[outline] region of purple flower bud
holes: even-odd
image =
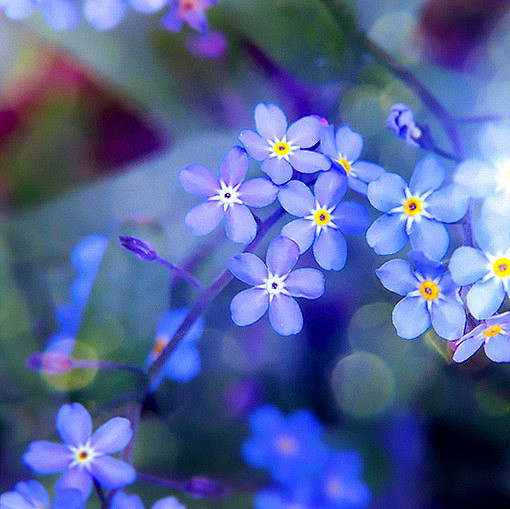
[[[158,258],[157,253],[151,244],[147,242],[137,238],[128,236],[120,236],[119,239],[123,247],[127,249],[132,252],[140,258],[147,261],[152,261]]]
[[[225,496],[227,492],[226,487],[217,481],[203,477],[195,476],[185,483],[185,491],[193,497],[196,498],[219,498]]]
[[[73,361],[70,356],[62,353],[54,352],[39,352],[32,355],[27,359],[26,368],[35,371],[41,371],[47,374],[53,375],[67,372],[73,369]]]

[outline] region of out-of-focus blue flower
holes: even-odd
[[[463,362],[469,358],[483,345],[487,357],[495,362],[510,362],[510,312],[506,312],[501,314],[493,316],[485,320],[480,324],[457,341],[455,343],[455,351],[453,357],[454,362]]]
[[[111,503],[111,509],[144,509],[143,503],[138,495],[128,495],[120,490],[114,496]],[[174,497],[165,497],[155,503],[152,507],[152,509],[185,509],[187,508]]]
[[[117,489],[133,483],[136,477],[136,472],[130,465],[108,455],[120,451],[128,444],[132,436],[131,422],[127,419],[119,417],[110,419],[91,435],[92,423],[91,417],[85,408],[77,402],[69,405],[63,405],[57,415],[56,427],[64,445],[43,441],[37,441],[32,443],[22,458],[25,464],[40,474],[53,474],[66,471],[58,480],[56,490],[73,489],[80,491],[86,499],[92,490],[92,477],[105,489]]]
[[[207,17],[205,11],[216,4],[218,0],[170,0],[170,7],[162,21],[163,26],[170,31],[179,31],[185,22],[194,29],[203,33],[207,32],[208,28]]]
[[[300,181],[292,180],[280,189],[278,198],[282,206],[287,212],[300,218],[285,225],[280,234],[290,238],[298,244],[301,254],[307,250],[313,243],[313,251],[316,261],[325,270],[340,270],[344,267],[347,257],[347,245],[343,234],[358,234],[366,231],[370,223],[368,211],[363,205],[353,202],[341,202],[347,188],[345,175],[333,169],[319,175],[314,186],[314,194],[310,191],[309,187]]]
[[[421,251],[430,258],[440,261],[448,249],[450,238],[444,223],[452,223],[458,221],[466,214],[469,201],[468,196],[459,185],[452,184],[439,189],[445,178],[445,167],[432,155],[428,155],[417,164],[408,186],[403,178],[393,173],[385,173],[368,185],[367,196],[373,206],[384,214],[371,225],[367,232],[367,241],[377,254],[393,254],[401,250],[410,239],[413,249]]]
[[[272,241],[268,248],[266,258],[267,265],[257,256],[251,253],[242,253],[229,259],[228,267],[233,276],[254,287],[241,292],[234,297],[230,306],[232,319],[236,325],[243,326],[249,325],[260,319],[269,308],[269,319],[272,327],[280,335],[287,336],[299,333],[303,326],[303,317],[300,307],[293,297],[301,297],[311,299],[317,299],[324,293],[325,283],[323,274],[318,270],[311,268],[303,268],[292,271],[299,257],[299,247],[297,243],[287,237],[279,236]]]
[[[390,260],[377,269],[376,273],[383,285],[389,290],[405,297],[396,304],[392,314],[393,323],[399,336],[406,339],[414,339],[426,331],[431,324],[439,336],[448,340],[455,340],[462,336],[466,319],[464,309],[458,293],[460,288],[453,282],[449,271],[445,271],[445,265],[426,258],[421,252],[410,252],[408,255],[416,266],[416,271],[409,262],[401,259]]]
[[[258,178],[244,181],[249,165],[248,157],[245,150],[237,145],[228,151],[221,162],[219,170],[220,178],[216,177],[208,168],[199,164],[192,164],[179,172],[179,181],[186,191],[198,197],[207,198],[205,202],[191,209],[186,216],[185,223],[190,229],[193,235],[199,236],[208,234],[216,228],[225,216],[225,232],[227,237],[234,242],[247,244],[254,239],[257,229],[256,221],[248,207],[264,207],[274,202],[278,192],[278,188],[266,178]]]
[[[205,34],[193,34],[188,37],[185,42],[186,47],[189,53],[195,57],[202,58],[209,58],[214,59],[221,58],[226,52],[228,48],[228,42],[224,34],[218,31],[211,31]]]
[[[466,302],[471,313],[476,319],[486,319],[498,311],[506,295],[510,295],[510,239],[508,235],[502,236],[490,237],[475,229],[475,237],[482,250],[467,246],[458,247],[452,255],[449,266],[454,281],[459,285],[464,286],[474,284],[467,294]]]
[[[366,195],[368,183],[376,179],[386,171],[382,166],[367,161],[359,160],[363,147],[363,139],[360,134],[352,130],[347,126],[343,126],[338,129],[335,136],[333,125],[321,128],[321,135],[320,144],[322,152],[330,158],[334,166],[347,174],[347,183],[350,188],[358,192]]]
[[[405,140],[408,145],[416,147],[420,147],[420,143],[418,141],[422,135],[422,130],[415,123],[412,111],[409,107],[402,103],[397,103],[391,107],[391,112],[386,121],[386,127],[396,133],[401,138]]]
[[[328,158],[322,154],[309,149],[318,143],[320,136],[321,122],[316,116],[310,115],[299,119],[288,127],[287,119],[284,112],[277,105],[259,103],[255,109],[255,123],[257,132],[245,129],[239,134],[238,138],[250,155],[257,161],[262,161],[261,170],[269,176],[273,182],[279,185],[286,183],[292,178],[293,169],[303,173],[313,173],[330,169],[331,164]]]
[[[267,469],[275,480],[291,486],[298,481],[321,472],[327,454],[327,450],[322,441],[322,426],[313,414],[306,410],[299,410],[288,416],[284,416],[275,406],[265,405],[256,409],[250,417],[249,422],[252,434],[250,438],[243,443],[242,452],[245,461],[251,466]]]
[[[55,29],[60,30],[71,30],[77,27],[81,18],[80,8],[77,0],[0,0],[0,7],[6,16],[15,19],[20,19],[29,16],[38,7],[46,22]]]
[[[165,377],[180,382],[187,382],[194,378],[200,371],[201,365],[200,354],[195,344],[203,334],[203,321],[200,317],[192,326],[186,334],[181,342],[166,362],[163,368],[153,383],[151,390],[153,391],[157,389]],[[186,308],[181,308],[170,311],[161,318],[153,347],[146,361],[146,367],[150,366],[159,356],[170,340],[183,322],[188,312]]]

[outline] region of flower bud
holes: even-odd
[[[217,481],[203,477],[196,476],[187,481],[185,487],[185,491],[193,497],[196,498],[219,498],[224,496],[227,491],[224,485],[223,485]]]
[[[119,239],[123,247],[127,249],[132,252],[140,258],[147,261],[153,261],[158,257],[157,253],[151,244],[147,242],[137,238],[128,236],[120,236]]]

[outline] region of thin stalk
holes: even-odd
[[[186,270],[167,260],[163,258],[158,255],[155,259],[156,261],[169,269],[174,272],[177,277],[182,279],[186,281],[196,288],[201,292],[205,289],[200,281],[199,281]]]

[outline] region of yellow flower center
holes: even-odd
[[[279,141],[281,142],[277,142],[274,146],[273,149],[276,155],[283,156],[289,153],[290,151],[290,146],[287,142]]]
[[[496,325],[489,328],[484,331],[484,334],[487,338],[496,336],[502,331],[502,327],[498,325]]]
[[[500,277],[505,277],[509,275],[510,275],[510,259],[504,257],[495,261],[493,265],[493,269],[496,275]]]
[[[351,167],[347,160],[343,158],[340,158],[338,162],[344,169],[348,174],[351,171]]]
[[[152,355],[155,359],[156,358],[160,356],[161,352],[166,346],[168,342],[165,338],[161,337],[157,337],[153,348],[152,351]]]
[[[431,281],[425,281],[421,284],[420,288],[420,292],[423,298],[429,300],[433,300],[437,298],[439,294],[439,289],[437,285]]]
[[[314,218],[315,222],[320,226],[324,226],[328,224],[330,220],[330,214],[324,209],[320,209],[315,213]]]
[[[409,216],[414,216],[418,214],[422,211],[422,205],[420,200],[416,198],[410,198],[410,199],[406,201],[404,205],[404,209],[405,213]]]

